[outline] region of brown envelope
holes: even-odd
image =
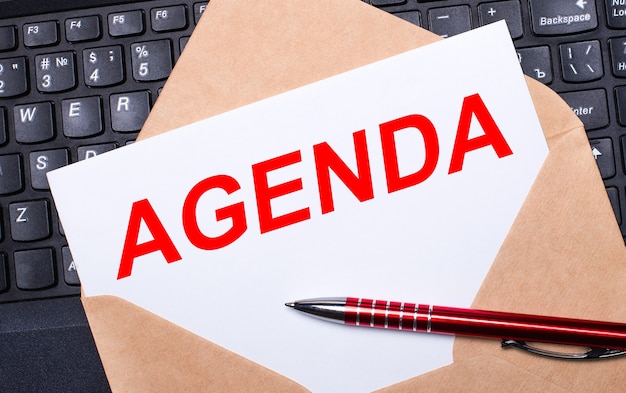
[[[148,119],[139,139],[143,139],[205,118],[434,41],[439,37],[356,0],[271,0],[242,2],[212,0]],[[528,83],[550,147],[550,154],[473,305],[478,308],[626,322],[626,251],[581,123],[566,104],[552,91],[532,79]],[[221,348],[131,304],[114,297],[82,298],[111,387],[116,392],[162,392],[239,391],[295,392],[307,389],[265,368]],[[456,338],[453,364],[384,389],[388,392],[422,391],[557,392],[622,391],[626,381],[626,358],[597,361],[565,361],[546,359],[514,349],[501,349],[498,340]]]

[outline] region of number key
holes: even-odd
[[[26,59],[23,57],[16,57],[14,58],[0,59],[0,98],[12,97],[24,94],[28,89]]]
[[[172,62],[171,45],[170,40],[163,40],[135,43],[131,45],[131,50],[133,74],[134,79],[138,81],[152,81],[164,79],[168,77],[172,70]]]
[[[37,87],[40,92],[58,92],[71,89],[76,86],[75,65],[74,56],[73,52],[61,52],[35,56],[35,62],[37,82]]]
[[[102,87],[114,85],[120,83],[124,80],[124,67],[122,59],[122,50],[121,46],[109,46],[83,50],[83,68],[85,84],[94,87]]]

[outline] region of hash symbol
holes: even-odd
[[[46,58],[43,58],[40,63],[40,66],[42,70],[48,70],[50,66],[50,60],[47,56]]]

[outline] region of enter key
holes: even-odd
[[[606,91],[602,89],[594,89],[596,90],[579,91],[575,92],[561,93],[560,95],[572,109],[583,123],[586,130],[591,130],[605,127],[609,125],[609,120]]]

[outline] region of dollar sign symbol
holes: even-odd
[[[96,63],[97,59],[97,56],[95,52],[91,52],[89,56],[89,60],[92,64]]]

